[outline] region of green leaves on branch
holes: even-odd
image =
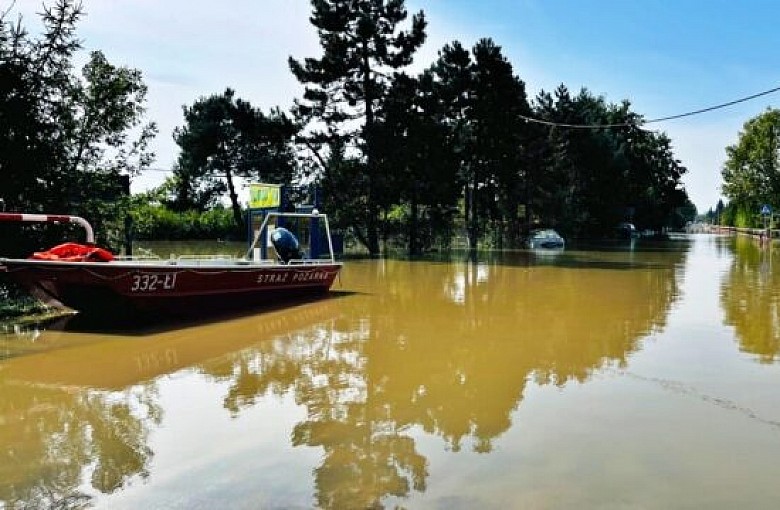
[[[480,39],[470,51],[456,41],[443,47],[435,64],[415,78],[399,72],[425,40],[425,17],[421,11],[403,28],[407,16],[403,0],[313,0],[311,22],[317,28],[323,52],[320,58],[290,59],[290,69],[307,88],[295,107],[295,115],[306,128],[298,138],[320,170],[314,174],[324,184],[329,211],[344,221],[371,253],[379,253],[378,237],[402,236],[410,254],[420,253],[436,241],[424,232],[468,232],[472,247],[492,234],[499,245],[518,246],[525,230],[536,224],[555,225],[569,235],[601,235],[612,232],[619,221],[633,221],[645,228],[659,229],[677,218],[679,208],[691,205],[680,180],[686,170],[674,156],[667,136],[640,130],[641,116],[631,111],[629,103],[611,104],[585,90],[573,97],[563,85],[552,94],[542,92],[533,104],[528,101],[524,83],[516,74],[501,48],[490,39]],[[577,124],[627,124],[629,128],[580,130],[552,127],[526,122],[529,115],[553,122]]]
[[[82,14],[80,3],[72,0],[59,0],[51,7],[45,7],[42,15],[44,30],[40,37],[32,38],[20,23],[6,19],[7,11],[0,20],[0,196],[11,210],[36,211],[79,214],[89,218],[95,226],[100,242],[106,242],[106,225],[122,215],[121,210],[126,204],[117,198],[122,192],[119,174],[136,174],[151,163],[153,155],[148,149],[148,143],[156,132],[155,124],[143,121],[147,89],[138,70],[112,65],[100,51],[92,52],[80,75],[73,72],[73,58],[82,47],[76,36],[76,25]]]
[[[237,179],[242,178],[259,182],[288,183],[292,180],[295,167],[295,160],[291,142],[299,129],[286,115],[277,109],[272,109],[268,116],[248,102],[236,97],[234,90],[227,88],[224,93],[200,98],[192,106],[184,107],[185,126],[175,130],[174,137],[181,150],[174,177],[166,186],[173,192],[169,205],[180,211],[191,209],[202,210],[213,205],[224,192],[228,192],[236,225],[244,225],[237,192]]]
[[[307,58],[302,62],[289,58],[290,70],[306,88],[303,99],[296,102],[295,113],[300,122],[308,127],[303,143],[321,165],[319,173],[336,202],[348,202],[353,215],[350,224],[356,235],[372,254],[379,254],[379,211],[383,192],[377,159],[376,139],[377,111],[386,99],[391,73],[410,64],[414,54],[424,41],[426,22],[422,11],[412,17],[410,29],[403,31],[402,26],[408,17],[403,0],[313,0],[311,21],[318,31],[323,52],[319,59]],[[343,181],[343,177],[334,174],[344,168],[353,169],[355,164],[363,165],[365,187],[350,190],[326,183]],[[344,166],[326,164],[331,151],[342,151],[346,146],[356,152],[353,163]]]
[[[763,113],[747,121],[739,135],[737,143],[726,148],[727,158],[722,170],[723,184],[723,193],[730,201],[729,207],[745,211],[750,211],[750,215],[758,214],[760,204],[780,206],[777,198],[780,194],[780,163],[778,156],[780,129],[780,109],[769,109]],[[753,222],[743,218],[744,227]]]

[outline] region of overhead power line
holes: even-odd
[[[693,116],[724,108],[748,101],[780,91],[780,86],[778,86],[764,91],[719,104],[695,110],[673,115],[646,120],[638,123],[621,123],[599,124],[574,124],[549,121],[528,116],[522,115],[517,115],[526,121],[549,126],[576,129],[605,129],[635,127]],[[148,168],[143,171],[167,172],[171,172],[171,169],[155,168]]]
[[[603,129],[625,127],[632,127],[682,118],[696,115],[720,109],[744,102],[780,91],[780,87],[776,87],[771,89],[730,101],[712,106],[683,113],[657,118],[647,120],[635,124],[629,123],[595,124],[574,124],[554,122],[522,115],[519,116],[526,121],[550,126],[579,129]]]
[[[625,123],[601,124],[570,124],[544,120],[523,115],[517,115],[521,118],[529,122],[555,127],[571,128],[576,129],[605,129],[623,127],[631,127],[637,124]]]

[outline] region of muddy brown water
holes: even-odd
[[[19,327],[0,335],[0,508],[421,508],[776,508],[780,493],[780,248],[761,249],[750,240],[701,235],[654,243],[573,248],[561,253],[487,253],[473,263],[462,256],[423,261],[348,260],[329,298],[230,316],[130,330],[94,330],[67,319],[41,328]]]

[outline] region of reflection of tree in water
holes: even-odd
[[[326,454],[322,463],[315,471],[316,498],[318,505],[327,508],[369,508],[378,507],[380,498],[390,495],[400,497],[408,496],[411,486],[418,491],[424,491],[427,477],[427,460],[416,451],[414,440],[395,427],[394,422],[386,418],[370,416],[370,406],[357,404],[347,407],[345,416],[339,418],[320,414],[312,414],[307,421],[297,425],[293,433],[293,445],[321,446]]]
[[[527,381],[533,379],[538,384],[563,384],[570,380],[585,381],[591,373],[607,363],[625,364],[627,355],[636,350],[638,339],[663,326],[667,311],[678,293],[674,265],[683,257],[679,253],[658,255],[664,262],[661,269],[600,270],[461,265],[441,282],[431,282],[427,291],[420,274],[415,277],[415,284],[394,292],[395,302],[385,304],[403,324],[404,333],[397,336],[398,340],[372,343],[372,359],[383,359],[382,366],[396,372],[382,374],[386,393],[397,397],[399,414],[412,413],[410,420],[445,438],[450,448],[458,451],[464,438],[473,437],[475,452],[491,451],[493,439],[511,427],[511,412],[519,406]],[[435,287],[465,289],[454,294],[455,299],[433,301],[424,297]],[[422,305],[424,312],[415,312]]]
[[[751,239],[743,237],[736,237],[733,242],[734,255],[731,267],[721,286],[720,296],[726,324],[734,327],[742,351],[757,355],[761,362],[770,363],[777,359],[780,347],[780,280],[775,273],[772,262],[780,262],[780,256],[774,243],[762,249]]]
[[[241,352],[231,363],[231,385],[224,401],[225,407],[234,415],[243,408],[253,405],[258,397],[270,394],[281,395],[293,389],[298,404],[306,405],[308,416],[305,421],[297,424],[292,434],[292,444],[322,447],[325,453],[323,462],[315,471],[316,501],[323,508],[371,508],[379,505],[379,499],[387,495],[404,496],[412,489],[424,491],[426,476],[426,460],[416,452],[413,439],[399,429],[383,408],[385,400],[369,394],[370,384],[365,374],[367,331],[364,325],[336,319],[306,330],[297,331],[262,344],[255,350]],[[227,379],[226,362],[221,361],[204,367],[207,372],[221,380]]]
[[[412,489],[424,492],[428,475],[426,459],[418,453],[410,430],[417,429],[442,437],[450,450],[458,451],[469,437],[475,452],[491,452],[494,440],[510,428],[512,412],[520,405],[527,382],[562,385],[571,380],[583,382],[596,370],[608,363],[625,364],[628,355],[636,350],[639,339],[664,325],[667,311],[678,294],[677,275],[684,253],[661,253],[657,265],[627,270],[538,268],[460,265],[425,265],[384,262],[380,273],[377,265],[365,264],[354,270],[366,271],[355,279],[370,282],[372,297],[346,298],[340,305],[342,317],[265,343],[233,360],[230,377],[225,365],[208,369],[232,381],[224,406],[234,414],[254,403],[257,396],[294,390],[297,403],[306,406],[308,417],[294,428],[292,444],[323,447],[324,460],[315,471],[316,503],[323,508],[379,508],[384,497],[406,497]]]
[[[146,478],[152,453],[147,444],[149,422],[160,423],[160,408],[155,404],[156,392],[153,386],[140,387],[121,393],[112,393],[54,387],[42,387],[18,384],[0,391],[5,397],[0,403],[0,467],[0,508],[4,504],[11,508],[81,508],[89,505],[90,496],[80,491],[87,473],[92,488],[103,493],[111,493],[120,488],[133,476]],[[0,385],[8,384],[0,379]]]

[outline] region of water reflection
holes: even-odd
[[[456,452],[466,448],[479,453],[492,452],[496,440],[511,428],[513,414],[521,404],[529,381],[542,385],[562,385],[569,381],[583,382],[605,365],[625,365],[630,355],[639,349],[641,339],[664,326],[669,309],[677,297],[684,251],[648,253],[627,268],[626,253],[617,253],[561,254],[562,265],[535,265],[513,255],[500,263],[361,261],[348,263],[343,278],[357,294],[282,311],[130,338],[114,335],[58,333],[66,348],[6,360],[0,367],[0,456],[1,500],[12,507],[19,502],[47,501],[51,505],[70,497],[78,504],[91,490],[109,494],[136,478],[155,484],[155,474],[150,468],[149,434],[165,422],[157,395],[159,376],[183,370],[225,388],[220,405],[236,421],[265,398],[292,394],[305,413],[290,433],[292,446],[322,449],[323,456],[313,472],[313,504],[326,509],[381,507],[388,500],[427,490],[429,461],[420,453],[416,437],[422,434],[440,438],[445,449]]]
[[[128,337],[118,333],[80,332],[53,329],[42,331],[34,327],[12,327],[0,339],[7,360],[0,366],[0,508],[83,508],[97,495],[113,493],[134,479],[145,480],[150,477],[149,464],[154,454],[148,444],[150,433],[163,424],[164,410],[159,403],[157,378],[250,345],[257,341],[329,316],[333,309],[327,303],[316,307],[291,307],[293,314],[275,313],[203,324],[151,333],[137,332]],[[226,372],[232,375],[234,363],[230,361]],[[220,374],[211,364],[209,373]]]
[[[745,237],[735,237],[729,245],[733,250],[734,255],[731,267],[723,282],[721,289],[721,305],[725,313],[725,323],[734,327],[741,351],[757,355],[759,362],[770,363],[777,360],[780,352],[780,277],[778,273],[780,266],[780,246],[776,243],[761,247],[755,240]]]
[[[103,493],[110,493],[120,488],[132,477],[145,478],[149,476],[148,465],[153,453],[147,445],[149,427],[160,423],[161,410],[156,403],[154,386],[141,386],[112,394],[57,387],[44,387],[12,383],[4,379],[0,383],[0,425],[0,500],[10,508],[75,508],[90,498],[78,489],[85,478],[90,480],[90,486]]]
[[[442,438],[447,449],[458,452],[467,443],[474,452],[487,453],[493,449],[493,442],[512,426],[511,416],[521,403],[527,382],[562,385],[571,380],[584,382],[593,372],[606,364],[624,365],[641,338],[664,326],[668,309],[676,298],[682,253],[658,254],[651,269],[628,271],[524,267],[490,264],[439,264],[384,261],[351,264],[349,278],[360,282],[370,298],[344,300],[339,319],[268,342],[233,358],[231,387],[224,406],[234,414],[251,405],[263,394],[294,391],[297,402],[307,408],[307,419],[295,426],[292,436],[293,445],[323,448],[324,458],[314,472],[316,505],[323,508],[378,508],[387,496],[406,497],[412,490],[425,491],[428,475],[427,460],[418,452],[412,431],[419,430]],[[218,373],[225,378],[227,365],[223,362]]]

